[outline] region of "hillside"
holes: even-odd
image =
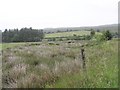
[[[82,30],[90,30],[91,29],[103,31],[106,30],[110,30],[112,32],[118,32],[118,24],[111,24],[107,25],[94,26],[80,27],[67,27],[53,28],[44,28],[43,31],[47,33],[50,32],[64,31],[68,31],[66,30],[70,31],[73,30],[73,31],[77,30],[75,31]]]

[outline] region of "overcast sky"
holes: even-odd
[[[19,29],[23,27],[31,27],[41,29],[39,28],[64,27],[71,27],[90,26],[94,26],[98,25],[111,24],[118,23],[118,1],[120,0],[0,0],[0,30],[2,30],[6,28],[8,29],[19,28]]]

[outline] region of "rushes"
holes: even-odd
[[[2,64],[6,65],[3,67],[7,66],[7,67],[3,74],[4,74],[9,78],[11,78],[12,79],[8,79],[5,77],[4,76],[4,80],[8,80],[5,82],[3,82],[4,86],[7,87],[17,87],[21,88],[21,87],[25,88],[36,87],[45,87],[46,85],[50,85],[56,82],[59,78],[60,76],[61,78],[63,74],[71,73],[71,74],[80,70],[80,60],[76,59],[75,58],[75,52],[74,52],[68,48],[64,48],[66,47],[56,45],[56,47],[42,45],[38,45],[36,46],[27,46],[16,49],[11,50],[11,54],[9,55],[10,54],[6,52],[5,51],[3,55],[4,59],[5,60],[7,61]],[[9,64],[13,65],[10,67],[8,67],[8,63]],[[4,56],[8,55],[6,59]],[[7,73],[8,68],[9,68],[9,72]],[[14,52],[15,51],[17,52]]]
[[[112,64],[116,65],[116,61],[113,61],[117,59],[116,50],[117,52],[116,45],[115,47],[115,51],[113,47],[114,43],[105,44],[101,45],[93,46],[86,47],[85,53],[86,55],[86,61],[87,75],[81,71],[82,65],[80,58],[80,43],[75,42],[77,43],[70,44],[66,43],[61,43],[58,45],[51,45],[42,43],[38,45],[29,45],[23,46],[16,48],[7,50],[4,50],[3,55],[3,82],[3,87],[24,88],[34,88],[55,87],[98,87],[102,86],[107,85],[106,87],[110,87],[113,83],[114,87],[116,83],[116,76],[117,70],[116,72],[117,67],[112,67]],[[114,83],[113,81],[108,79],[114,79]],[[112,54],[111,50],[112,51],[114,52]],[[111,60],[112,62],[109,61]]]

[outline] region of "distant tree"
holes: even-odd
[[[30,30],[32,30],[32,27],[30,27]]]
[[[98,30],[97,28],[97,32],[100,32],[99,28]]]
[[[12,39],[13,42],[18,42],[19,40],[19,35],[17,34],[16,33]]]
[[[10,41],[9,38],[9,32],[6,28],[5,30],[2,34],[2,42],[9,42]]]
[[[8,30],[6,28],[4,32],[6,33]]]
[[[20,29],[21,30],[15,29],[11,30],[10,28],[9,31],[6,29],[5,30],[2,34],[2,41],[5,42],[32,42],[41,41],[44,37],[44,35],[43,30],[34,29],[30,28],[25,28],[27,27]]]
[[[95,34],[95,32],[92,28],[90,34],[91,36],[92,38]]]
[[[115,37],[118,37],[119,36],[118,32],[115,32]]]
[[[111,40],[112,39],[112,35],[108,29],[107,31],[103,32],[103,36],[105,37],[105,40]]]
[[[113,38],[118,38],[118,32],[113,32],[112,35]]]
[[[57,32],[60,32],[58,29]]]

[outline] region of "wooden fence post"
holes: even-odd
[[[82,47],[81,51],[82,63],[83,69],[87,68],[86,67],[85,56],[85,52],[84,54],[85,51]]]

